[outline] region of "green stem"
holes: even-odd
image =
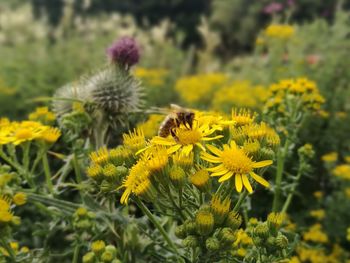
[[[73,165],[75,173],[77,183],[81,183],[82,182],[82,178],[80,166],[78,160],[77,154],[75,153],[74,152],[73,159]]]
[[[242,204],[246,197],[247,197],[248,193],[245,189],[244,192],[240,194],[239,198],[236,204],[233,209],[234,212],[238,212]]]
[[[54,189],[51,177],[51,173],[49,164],[47,156],[47,155],[46,151],[42,158],[43,165],[45,176],[47,186],[50,194],[54,195]]]
[[[173,250],[178,256],[179,254],[179,252],[177,250],[176,246],[169,237],[165,230],[164,229],[154,216],[149,210],[143,203],[141,200],[136,197],[135,199],[134,199],[136,203],[141,210],[149,219],[159,231],[164,238],[167,243]]]
[[[273,212],[277,212],[279,209],[280,204],[281,186],[283,175],[285,161],[290,142],[289,139],[287,139],[284,146],[282,150],[281,149],[278,151],[277,160],[277,168],[275,182],[275,190],[272,209]]]
[[[73,260],[72,258],[72,263],[78,263],[79,261],[79,256],[80,248],[79,244],[76,244],[74,249]]]
[[[20,173],[22,174],[23,172],[23,168],[16,162],[10,159],[2,149],[0,149],[0,157],[10,165],[14,168]]]
[[[285,202],[281,211],[281,213],[286,213],[291,202],[295,193],[295,190],[302,175],[302,169],[299,168],[298,173],[296,177],[295,181],[290,193],[289,193]]]

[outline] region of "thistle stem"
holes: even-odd
[[[173,250],[178,256],[179,254],[179,252],[177,250],[176,246],[169,237],[165,230],[150,211],[143,203],[140,199],[136,197],[135,199],[134,199],[137,205],[141,210],[149,219],[159,231],[164,238],[167,243]]]
[[[79,262],[79,258],[80,246],[77,244],[76,244],[74,249],[73,260],[72,258],[72,263],[77,263]]]

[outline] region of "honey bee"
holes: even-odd
[[[195,115],[191,110],[183,108],[182,107],[175,104],[171,104],[170,106],[172,110],[172,112],[166,116],[162,123],[161,123],[160,127],[158,131],[158,135],[161,137],[167,137],[171,134],[176,141],[178,141],[177,137],[175,133],[175,128],[180,127],[181,124],[190,129],[192,128],[193,122]]]

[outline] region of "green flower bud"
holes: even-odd
[[[114,188],[116,188],[114,184],[107,180],[103,180],[100,186],[102,192],[107,193],[112,191],[116,189]]]
[[[220,243],[218,239],[214,237],[209,237],[206,241],[206,248],[210,251],[216,251],[220,249]]]
[[[254,242],[255,245],[258,246],[262,245],[263,243],[263,239],[260,237],[257,236],[253,238]]]
[[[214,195],[211,200],[211,209],[213,213],[215,219],[215,223],[218,225],[221,225],[225,220],[228,214],[230,208],[231,200],[228,198],[227,198],[223,200],[221,199],[220,195]]]
[[[179,225],[181,226],[177,226],[175,229],[175,234],[178,238],[183,239],[187,236],[186,229],[185,225]]]
[[[17,226],[21,224],[21,218],[17,216],[13,216],[11,220],[11,223],[15,226]]]
[[[128,168],[127,168],[124,166],[117,166],[117,175],[119,179],[119,180],[125,177],[128,173]]]
[[[214,218],[213,214],[208,211],[199,210],[196,215],[195,221],[196,221],[197,233],[203,236],[208,235],[213,231],[214,223]]]
[[[263,238],[267,238],[269,235],[269,228],[266,222],[262,223],[260,223],[256,226],[254,230],[254,234],[258,236],[259,237]]]
[[[186,174],[184,170],[179,166],[172,166],[169,172],[169,176],[174,186],[178,188],[182,188],[182,187],[184,183],[186,178]]]
[[[220,241],[224,243],[226,245],[230,245],[236,240],[236,236],[234,231],[230,228],[223,228],[219,233],[219,237]]]
[[[264,148],[261,148],[259,152],[260,154],[260,159],[263,160],[273,160],[275,155],[274,151],[270,148],[262,147]]]
[[[82,262],[85,263],[93,263],[95,259],[95,254],[93,252],[89,252],[83,256]]]
[[[279,248],[283,249],[288,247],[289,242],[287,237],[280,233],[279,233],[277,237],[276,238],[276,244]]]
[[[237,230],[240,226],[242,223],[242,217],[237,213],[233,211],[231,211],[228,215],[228,216],[225,223],[226,226],[231,228],[233,230]]]
[[[118,178],[117,171],[117,167],[114,165],[110,163],[106,165],[105,165],[103,169],[104,178],[108,181],[111,182],[115,182]]]
[[[113,245],[110,245],[106,246],[105,250],[111,252],[113,255],[113,259],[115,257],[117,252],[117,248]]]
[[[191,220],[186,220],[184,224],[187,235],[197,234],[196,233],[196,226],[197,228],[195,221]]]
[[[104,262],[111,262],[114,258],[114,256],[112,252],[108,251],[104,251],[101,257],[101,260]]]
[[[276,238],[271,236],[269,237],[268,237],[267,241],[267,245],[272,248],[275,248],[276,242]]]
[[[185,247],[194,248],[198,247],[199,246],[199,242],[196,236],[191,235],[187,237],[182,241],[182,243]]]
[[[77,228],[82,230],[86,230],[90,228],[91,228],[92,224],[91,224],[90,220],[86,219],[82,220],[81,220],[77,222],[76,226]]]

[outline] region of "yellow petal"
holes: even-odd
[[[193,145],[191,144],[183,146],[182,153],[186,156],[188,156],[193,149]]]
[[[182,145],[175,145],[167,149],[167,152],[169,155],[175,152],[179,149],[180,149]]]
[[[223,138],[223,135],[218,135],[214,137],[205,137],[201,139],[204,141],[210,141],[218,139]]]
[[[161,145],[170,146],[177,144],[176,143],[173,138],[171,139],[164,138],[159,136],[155,136],[151,141],[152,144],[157,144]]]
[[[211,174],[211,176],[221,176],[227,174],[229,171],[227,169],[223,169],[223,170],[218,171]],[[221,179],[220,177],[220,179],[219,182]]]
[[[236,190],[240,193],[242,190],[243,185],[242,184],[242,179],[240,174],[236,174],[235,177],[235,182]]]
[[[228,172],[224,175],[221,177],[220,178],[218,181],[218,182],[222,182],[227,180],[231,178],[232,177],[234,173],[231,171]]]
[[[202,159],[212,163],[221,163],[221,162],[220,158],[213,156],[205,152],[201,152],[201,157]]]
[[[206,151],[206,150],[202,144],[200,143],[196,143],[196,145],[204,151]]]
[[[245,187],[248,191],[250,193],[254,192],[253,191],[253,190],[250,183],[248,178],[247,178],[246,174],[242,174],[242,177],[243,183]]]
[[[253,172],[250,172],[250,174],[253,178],[256,181],[262,185],[266,187],[269,187],[269,182],[265,180],[265,179]]]
[[[253,164],[253,168],[259,168],[267,166],[272,164],[274,162],[271,160],[265,160],[263,161],[258,162],[254,163]]]
[[[207,168],[206,170],[211,172],[215,172],[219,171],[223,169],[225,169],[225,168],[221,163],[220,165],[213,167]]]
[[[208,145],[210,144],[206,145],[209,150],[216,155],[219,156],[222,154],[222,151],[221,151],[216,147],[212,145]]]
[[[122,196],[121,195],[120,203],[122,204],[126,204],[131,193],[131,190],[125,190]]]

